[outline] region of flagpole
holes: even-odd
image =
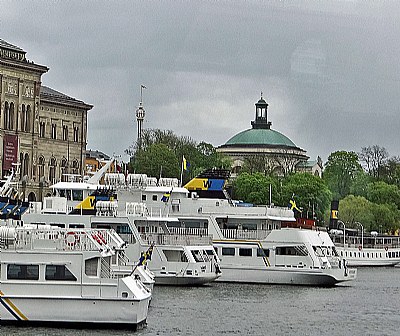
[[[182,188],[183,182],[183,160],[184,156],[182,156],[181,167],[180,181],[180,185]]]

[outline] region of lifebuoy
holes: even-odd
[[[75,232],[67,232],[65,240],[67,246],[70,247],[74,247],[78,241],[79,239]]]
[[[362,245],[358,246],[358,250],[361,251],[362,250],[362,246],[360,246]]]

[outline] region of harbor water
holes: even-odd
[[[400,268],[359,268],[357,281],[332,288],[314,288],[310,287],[215,283],[205,287],[155,287],[154,294],[145,328],[135,332],[119,330],[75,330],[69,329],[0,327],[0,335],[28,335],[43,336],[68,335],[66,336],[85,335],[107,336],[112,335],[136,335],[140,336],[155,335],[313,335],[400,335]]]

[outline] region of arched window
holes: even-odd
[[[21,114],[21,120],[20,129],[21,131],[25,131],[25,130],[24,126],[25,128],[26,118],[26,109],[24,104],[22,104],[21,111],[22,109]]]
[[[31,128],[30,128],[32,112],[31,111],[31,106],[29,105],[27,105],[26,112],[26,117],[25,122],[26,122],[25,126],[25,130],[26,132],[30,132]]]
[[[20,180],[22,180],[24,167],[24,153],[21,152],[20,155],[19,164],[20,162],[20,167],[19,176]]]
[[[68,179],[66,175],[68,172],[68,162],[66,158],[63,158],[61,162],[61,181],[66,182],[64,181],[68,181]]]
[[[4,113],[4,129],[7,129],[8,127],[9,110],[9,104],[6,100],[5,104]]]
[[[50,183],[55,183],[56,171],[56,165],[57,163],[55,158],[53,156],[50,160],[49,165],[49,179]]]
[[[77,160],[75,159],[72,164],[72,174],[78,174],[79,164]]]
[[[22,176],[27,176],[29,179],[29,154],[27,153],[25,153],[24,158],[23,168],[22,172]]]
[[[43,156],[41,156],[40,158],[39,156],[38,165],[38,176],[39,180],[43,177],[45,173],[44,170],[45,164],[45,160]]]
[[[13,130],[14,126],[14,107],[15,107],[13,102],[11,103],[10,104],[9,113],[7,129],[12,130]]]

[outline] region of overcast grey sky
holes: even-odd
[[[136,138],[136,123],[134,114],[140,99],[140,85],[144,83],[145,128],[169,129],[180,135],[220,146],[236,133],[249,128],[254,116],[254,105],[260,97],[260,91],[269,105],[269,118],[274,129],[286,135],[298,146],[306,150],[311,159],[321,156],[324,162],[332,151],[343,150],[361,151],[361,147],[376,144],[385,147],[391,156],[400,155],[399,137],[400,119],[399,107],[400,81],[400,5],[398,1],[340,0],[200,1],[41,1],[1,0],[0,38],[25,50],[30,61],[50,67],[49,72],[42,77],[42,84],[95,106],[89,113],[87,149],[100,150],[110,155],[123,153]]]

